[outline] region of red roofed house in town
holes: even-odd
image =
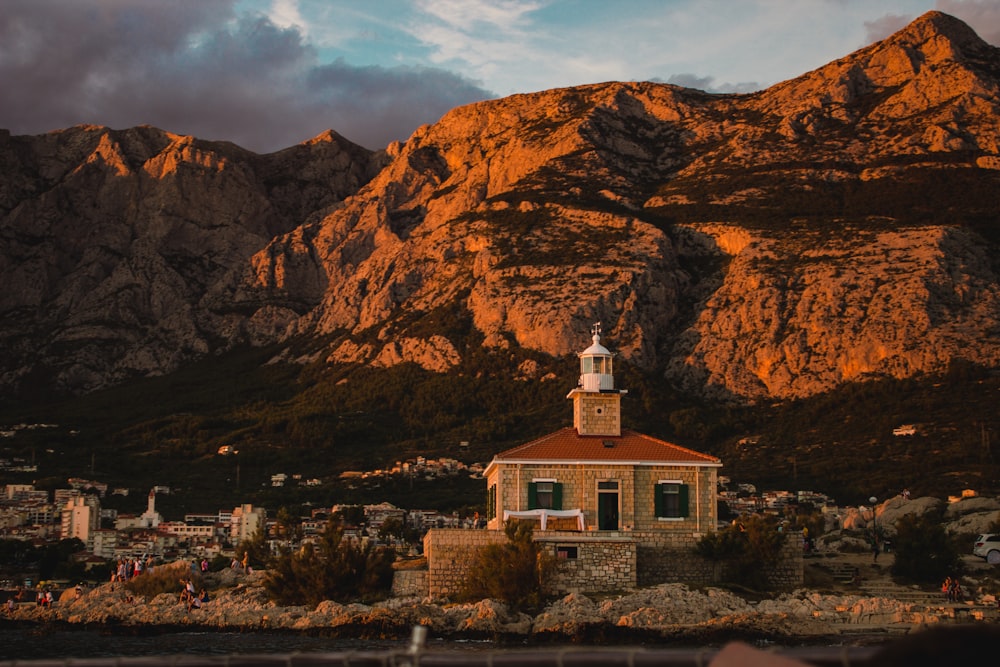
[[[512,519],[536,521],[535,538],[559,560],[555,590],[595,592],[605,590],[621,590],[660,582],[698,580],[699,575],[689,570],[690,552],[700,538],[717,527],[716,485],[720,459],[663,440],[622,428],[621,399],[627,392],[614,386],[613,354],[600,343],[600,324],[593,329],[593,344],[580,354],[581,374],[578,386],[567,394],[573,402],[573,425],[497,454],[484,471],[487,487],[487,532],[494,536],[474,540],[487,543],[503,537],[503,524]],[[462,559],[449,557],[443,534],[427,540],[430,594],[450,593]],[[449,560],[450,575],[437,569]]]

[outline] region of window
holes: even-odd
[[[556,550],[557,558],[561,560],[576,560],[578,557],[578,546],[561,545],[557,545]]]
[[[684,518],[689,516],[688,486],[676,480],[661,480],[656,486],[654,498],[655,516],[659,518]]]
[[[486,519],[494,519],[497,515],[496,501],[497,493],[497,489],[496,485],[491,485],[488,489],[486,503]]]
[[[554,480],[546,479],[533,480],[529,485],[529,509],[562,509],[561,503],[562,497],[562,485]]]

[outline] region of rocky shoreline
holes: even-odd
[[[573,593],[556,600],[536,615],[513,611],[496,599],[464,604],[426,598],[393,598],[372,604],[323,602],[314,608],[302,606],[279,607],[268,599],[263,587],[264,573],[242,574],[226,571],[207,578],[212,598],[203,608],[190,610],[173,592],[128,601],[122,584],[107,583],[78,596],[70,590],[50,609],[24,602],[5,617],[4,627],[44,625],[136,634],[180,631],[271,632],[357,639],[407,639],[416,625],[427,627],[429,638],[449,640],[488,640],[499,643],[544,645],[549,643],[664,644],[683,646],[713,646],[735,639],[776,642],[789,646],[883,641],[915,629],[951,622],[998,619],[996,604],[955,605],[908,601],[858,593],[832,593],[802,589],[753,602],[724,589],[710,588],[695,590],[683,584],[667,584],[599,599]]]

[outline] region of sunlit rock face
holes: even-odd
[[[51,372],[62,385],[85,390],[133,375],[168,372],[186,360],[240,343],[287,344],[279,359],[388,366],[410,362],[437,373],[459,368],[474,345],[513,355],[574,353],[596,320],[619,355],[636,367],[662,373],[690,392],[741,401],[808,396],[856,380],[940,371],[959,358],[996,367],[1000,359],[1000,314],[994,212],[1000,161],[1000,55],[961,22],[932,11],[893,36],[805,75],[751,95],[717,95],[656,83],[607,83],[513,96],[458,108],[383,152],[372,155],[331,133],[268,157],[142,127],[120,133],[93,127],[0,142],[4,243],[0,276],[15,289],[2,296],[3,382],[13,385]]]

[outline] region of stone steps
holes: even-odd
[[[948,604],[940,593],[907,588],[892,584],[876,583],[862,584],[861,588],[865,594],[875,597],[881,597],[922,604],[929,606],[939,606]]]

